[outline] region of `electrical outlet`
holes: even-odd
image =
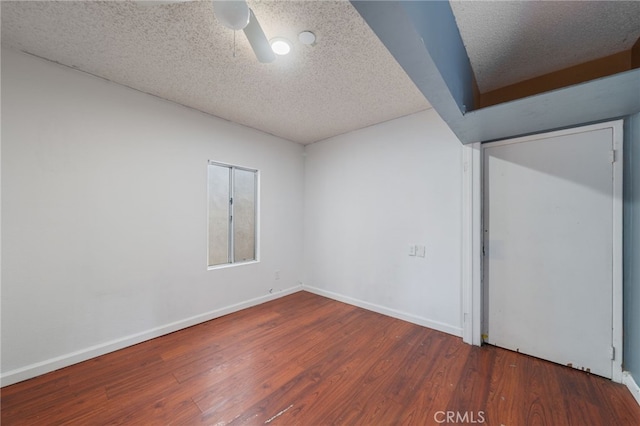
[[[420,257],[424,258],[426,254],[426,247],[423,245],[417,245],[416,248],[416,254],[419,258]]]
[[[280,271],[278,270],[276,270],[274,274],[274,278],[275,280],[279,280],[280,278]]]
[[[416,256],[416,246],[414,245],[410,245],[409,248],[409,256]]]

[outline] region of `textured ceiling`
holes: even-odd
[[[268,38],[282,36],[294,42],[292,53],[267,65],[257,61],[243,33],[237,32],[235,58],[233,54],[233,32],[221,26],[215,19],[211,1],[163,2],[26,1],[18,2],[1,1],[2,45],[30,53],[187,106],[300,143],[309,143],[429,108],[430,105],[348,1],[282,1],[248,0]],[[297,34],[304,30],[312,30],[318,38],[315,47],[297,43]]]
[[[215,20],[211,1],[156,2],[114,1],[34,1],[0,1],[3,45],[30,53],[187,106],[300,143],[309,143],[429,108],[427,101],[361,17],[348,1],[288,1],[248,0],[268,37],[282,36],[294,42],[292,53],[269,64],[258,63],[242,31],[236,33],[236,52],[234,57],[234,34]],[[640,38],[640,1],[453,1],[451,5],[479,87],[482,93],[628,49]],[[297,42],[297,33],[309,29],[317,35],[317,45],[307,46]]]
[[[484,93],[492,90],[568,67],[630,49],[640,36],[640,1],[452,1],[451,5],[480,90]]]

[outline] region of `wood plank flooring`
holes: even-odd
[[[535,425],[640,425],[640,407],[626,388],[609,380],[495,347],[473,347],[452,336],[304,292],[298,293],[208,322],[1,389],[1,425],[103,425],[126,424],[163,425],[259,425],[419,425],[442,424]]]

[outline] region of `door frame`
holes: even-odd
[[[482,345],[483,309],[483,256],[482,252],[483,242],[483,172],[482,167],[484,154],[482,142],[463,145],[462,158],[463,165],[462,210],[462,286],[461,293],[463,341],[475,345]],[[623,271],[622,267],[623,241],[623,119],[600,123],[493,142],[491,146],[535,140],[543,136],[550,138],[603,129],[612,129],[614,155],[613,168],[613,224],[612,283],[613,287],[612,302],[612,330],[614,353],[612,364],[612,381],[622,383],[623,321]]]

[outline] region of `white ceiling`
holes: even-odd
[[[297,142],[306,144],[430,108],[424,97],[348,1],[282,1],[248,0],[268,38],[281,36],[295,42],[292,53],[267,65],[257,61],[242,31],[236,33],[237,49],[233,57],[233,33],[215,20],[211,1],[191,1],[166,4],[147,2],[102,2],[2,1],[2,40],[3,44],[205,112]],[[316,46],[307,46],[297,42],[297,34],[304,30],[313,31],[317,37]]]
[[[640,36],[640,1],[454,1],[451,4],[479,89],[483,93],[538,76],[630,49]]]
[[[306,144],[429,108],[429,103],[348,1],[247,0],[268,37],[282,36],[294,42],[292,54],[267,65],[257,61],[243,33],[237,32],[235,58],[233,54],[233,33],[215,21],[211,1],[160,2],[110,1],[1,1],[2,45],[30,53],[187,106],[300,143]],[[484,92],[628,49],[640,36],[640,1],[494,1],[453,1],[452,8],[480,90]],[[315,47],[297,43],[297,33],[312,30],[318,38]]]

